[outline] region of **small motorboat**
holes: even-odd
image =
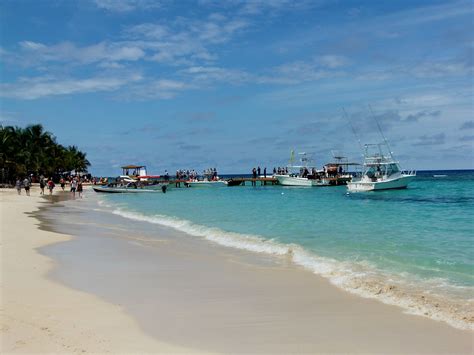
[[[92,187],[95,192],[102,193],[154,193],[158,192],[167,193],[167,185],[163,184],[150,186],[138,186],[135,182],[131,182],[126,185],[122,186],[117,186],[113,184],[109,184],[108,186],[94,186]]]

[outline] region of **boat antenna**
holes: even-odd
[[[343,111],[345,117],[349,123],[349,124],[356,139],[358,143],[359,147],[362,153],[364,151],[360,140],[353,125],[348,116],[346,111],[345,111],[344,107],[342,107],[342,111]]]
[[[389,150],[390,157],[393,159],[393,157],[391,147],[383,132],[379,123],[379,122],[374,114],[374,113],[370,104],[368,104],[369,109],[372,115],[372,116],[376,123],[380,134]]]
[[[292,149],[290,154],[289,165],[289,166],[294,165],[295,153],[294,149]]]

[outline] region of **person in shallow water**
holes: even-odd
[[[80,198],[82,198],[83,189],[83,185],[81,180],[79,180],[77,186],[77,191]]]
[[[48,186],[48,188],[51,196],[53,194],[53,190],[55,186],[55,185],[52,178],[50,178],[47,184]]]
[[[45,181],[43,177],[41,177],[39,183],[40,189],[41,191],[40,190],[40,195],[44,195]]]
[[[28,178],[26,176],[25,179],[23,181],[23,185],[27,196],[31,195],[30,194],[30,182]]]
[[[75,196],[75,195],[77,187],[77,179],[75,178],[73,178],[71,182],[71,188],[70,190],[73,195],[74,198]]]
[[[18,195],[21,195],[22,182],[21,181],[19,177],[18,177],[15,184],[16,190],[17,188]]]

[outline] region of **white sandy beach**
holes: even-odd
[[[141,237],[111,238],[106,250],[93,249],[98,258],[114,258],[125,261],[121,268],[112,266],[110,270],[97,269],[97,275],[90,273],[90,283],[108,280],[100,297],[63,286],[46,276],[57,265],[53,260],[38,253],[37,248],[70,240],[69,236],[38,229],[38,219],[29,217],[28,213],[37,210],[41,202],[37,190],[33,189],[31,197],[17,196],[14,190],[1,190],[2,290],[1,352],[46,353],[94,352],[131,353],[213,352],[224,353],[473,353],[473,332],[455,329],[446,324],[417,316],[403,314],[400,308],[351,295],[336,288],[323,279],[297,267],[279,262],[256,263],[252,253],[212,245],[206,242],[167,239],[151,242]],[[91,257],[91,270],[102,265]],[[127,279],[127,290],[118,295],[121,285]],[[60,273],[67,279],[72,270],[67,268]],[[84,233],[93,233],[97,227],[91,224]]]
[[[144,334],[140,330],[135,321],[124,313],[120,306],[106,303],[94,296],[70,289],[46,279],[46,275],[55,265],[52,260],[39,254],[35,249],[50,244],[69,240],[69,236],[39,230],[37,220],[26,214],[36,210],[43,199],[39,197],[38,189],[33,188],[30,197],[26,196],[24,190],[19,197],[15,190],[2,189],[0,193],[1,203],[1,297],[1,336],[0,353],[133,353],[144,352],[153,353],[160,352],[164,353],[189,352],[189,349],[164,344]]]

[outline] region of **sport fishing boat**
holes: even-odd
[[[292,151],[289,162],[288,169],[288,173],[283,173],[273,175],[278,181],[280,185],[285,186],[304,186],[308,187],[315,186],[325,186],[325,183],[323,181],[316,179],[315,174],[316,170],[313,166],[311,168],[312,160],[310,156],[309,158],[305,152],[298,153],[300,156],[300,165],[293,165],[295,160],[294,151]]]
[[[208,169],[203,172],[203,179],[198,179],[197,176],[194,177],[185,182],[185,186],[190,187],[220,187],[227,186],[227,181],[220,179],[217,173],[217,169]]]
[[[218,187],[227,186],[227,181],[223,180],[190,180],[185,183],[189,187]]]
[[[393,189],[402,189],[407,188],[408,184],[416,177],[416,171],[402,171],[398,162],[394,158],[387,141],[386,143],[372,144],[366,144],[364,155],[364,169],[361,177],[353,180],[347,183],[348,190],[352,192],[375,191]],[[389,153],[384,153],[384,146],[385,151]]]
[[[321,180],[328,183],[330,186],[345,185],[352,180],[352,175],[349,171],[349,167],[353,167],[361,165],[359,163],[349,162],[347,157],[342,155],[335,151],[332,151],[333,158],[333,162],[328,163],[324,165],[323,177],[321,177]]]

